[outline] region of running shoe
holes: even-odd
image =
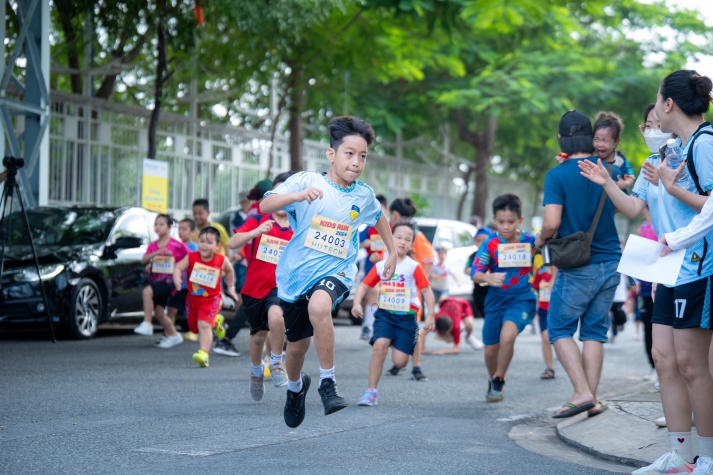
[[[212,353],[220,354],[225,356],[236,357],[241,356],[241,354],[233,344],[232,342],[225,338],[224,338],[217,341],[212,349]]]
[[[224,339],[226,332],[226,330],[223,324],[224,322],[224,318],[222,314],[217,314],[215,319],[215,323],[213,329],[215,336],[219,339]]]
[[[198,363],[200,367],[209,367],[209,355],[208,353],[200,349],[192,355],[193,360]]]
[[[254,401],[259,401],[262,399],[264,392],[264,380],[262,376],[258,377],[251,373],[250,376],[250,392],[251,396]]]
[[[413,368],[411,374],[412,374],[411,379],[414,381],[428,381],[428,379],[423,373],[420,368]]]
[[[396,367],[397,366],[392,366],[388,371],[387,369],[387,374],[394,376],[397,376],[402,368]]]
[[[677,451],[674,450],[664,454],[649,465],[638,469],[632,472],[632,475],[657,474],[661,474],[690,473],[696,468],[694,464],[688,463],[681,457]]]
[[[374,406],[378,404],[377,399],[377,389],[366,389],[362,396],[357,400],[357,405],[362,406]]]
[[[347,404],[344,399],[339,393],[335,382],[332,378],[328,378],[321,381],[318,391],[323,403],[326,416],[347,407]]]
[[[365,341],[369,341],[371,337],[371,330],[369,327],[365,326],[363,326],[360,338]]]
[[[270,366],[270,375],[272,383],[274,387],[283,387],[287,385],[288,381],[286,373],[279,362],[275,364]]]
[[[654,422],[656,426],[662,428],[667,427],[667,422],[665,416],[660,416],[662,417],[657,418]]]
[[[503,389],[505,382],[501,377],[495,377],[490,381],[486,398],[487,402],[501,402],[504,398]]]
[[[692,473],[694,475],[713,475],[713,457],[704,457],[706,456],[698,458],[696,463],[695,468]]]
[[[309,375],[303,372],[301,373],[302,383],[302,389],[297,393],[287,390],[287,396],[283,414],[284,419],[287,426],[293,428],[298,427],[303,422],[305,415],[305,397],[310,385],[311,379]]]
[[[133,329],[134,333],[146,336],[152,336],[153,334],[153,328],[152,324],[148,323],[144,320],[142,323]]]
[[[183,343],[183,337],[178,334],[171,336],[166,336],[160,340],[160,342],[156,345],[160,348],[166,349],[174,347]]]
[[[471,335],[470,337],[466,338],[466,343],[474,350],[478,350],[483,348],[484,344],[477,338]]]
[[[198,339],[196,333],[189,331],[188,331],[183,334],[184,341],[197,341]]]

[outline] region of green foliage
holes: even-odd
[[[563,112],[574,107],[592,117],[600,110],[616,111],[626,123],[621,148],[635,165],[648,155],[637,129],[643,107],[654,100],[660,78],[703,51],[713,51],[713,36],[696,11],[676,11],[666,1],[548,0],[204,0],[205,25],[199,28],[192,15],[193,0],[125,0],[119,1],[53,0],[53,68],[52,87],[76,91],[76,79],[67,74],[88,66],[104,72],[95,76],[95,94],[114,76],[117,85],[111,96],[114,100],[150,106],[152,100],[155,65],[155,33],[158,10],[168,13],[171,80],[165,85],[164,110],[187,114],[194,89],[200,118],[230,122],[267,131],[286,131],[288,112],[305,124],[305,138],[323,139],[325,121],[337,114],[356,114],[371,121],[378,133],[377,150],[393,152],[397,136],[403,140],[408,159],[452,165],[454,155],[476,159],[474,141],[463,140],[455,124],[454,115],[461,114],[472,133],[485,131],[489,115],[498,119],[492,154],[501,156],[502,174],[540,184],[557,150],[556,125]],[[92,18],[91,58],[85,58],[84,28]]]

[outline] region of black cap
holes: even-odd
[[[559,133],[561,137],[588,136],[592,136],[593,132],[591,122],[587,116],[575,110],[573,110],[565,113],[562,117],[559,124]]]

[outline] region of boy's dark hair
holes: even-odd
[[[382,194],[376,194],[375,196],[378,202],[383,206],[387,204],[387,200],[385,196]]]
[[[345,136],[358,135],[365,139],[367,145],[371,145],[375,138],[375,134],[373,128],[365,121],[356,117],[350,116],[341,116],[333,118],[328,125],[330,141],[330,147],[336,151],[343,142]]]
[[[411,218],[415,216],[417,212],[417,210],[413,202],[410,198],[406,197],[407,198],[398,198],[393,201],[389,207],[390,212],[396,211],[403,218]]]
[[[643,111],[643,120],[642,124],[645,124],[651,111],[655,106],[655,103],[651,103],[646,106]]]
[[[199,233],[199,237],[208,234],[213,234],[215,238],[217,243],[220,243],[220,233],[217,228],[216,228],[212,226],[205,226]]]
[[[494,216],[498,211],[511,211],[515,213],[518,218],[522,216],[521,213],[521,201],[519,197],[513,194],[504,194],[499,196],[494,199],[492,207]]]
[[[616,113],[603,111],[598,113],[593,128],[593,133],[596,133],[597,129],[607,128],[611,129],[613,138],[617,142],[620,137],[624,127],[622,119]]]
[[[172,226],[174,221],[173,220],[168,214],[161,213],[156,216],[155,220],[157,220],[160,218],[161,218],[165,219],[169,227]]]
[[[273,182],[273,186],[275,186],[286,181],[288,178],[294,174],[294,172],[290,171],[286,172],[284,172],[279,174],[274,178]]]
[[[450,332],[452,329],[452,319],[445,315],[438,315],[435,320],[435,326],[437,334],[444,334]]]
[[[178,223],[188,223],[190,228],[192,231],[196,229],[195,228],[196,226],[194,220],[189,218],[184,218]]]
[[[671,98],[686,115],[691,116],[706,113],[709,109],[711,101],[711,91],[713,88],[713,83],[710,78],[700,75],[694,70],[678,70],[668,75],[662,82],[659,91],[663,99]]]
[[[204,208],[209,211],[210,209],[209,204],[209,200],[205,198],[198,198],[193,201],[192,205],[193,207],[198,206],[200,206]]]
[[[405,221],[402,221],[395,223],[392,228],[392,234],[397,228],[402,226],[407,227],[412,230],[412,231],[415,235],[415,226],[410,222]]]

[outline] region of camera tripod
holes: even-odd
[[[55,334],[44,284],[41,276],[38,257],[31,229],[23,201],[20,187],[17,181],[17,171],[24,166],[24,160],[20,158],[5,156],[2,163],[6,168],[6,176],[0,200],[2,211],[0,215],[0,292],[2,292],[6,249],[8,240],[12,235],[13,220],[7,218],[12,212],[15,196],[19,203],[21,211],[20,215],[24,223],[26,232],[32,253],[34,268],[39,280],[39,285],[47,317],[48,324],[52,341],[56,342]]]

